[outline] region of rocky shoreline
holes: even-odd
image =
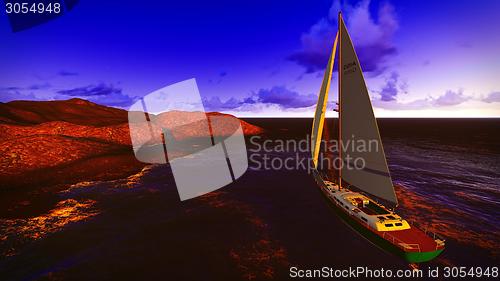
[[[134,156],[131,143],[127,115],[125,110],[103,106],[79,99],[72,99],[63,101],[17,101],[0,104],[0,193],[36,193],[41,189],[50,189],[58,185],[68,185],[85,181],[104,181],[125,178],[138,172],[149,164],[139,162]],[[244,135],[255,135],[264,132],[261,128],[240,120]],[[180,112],[167,112],[155,117],[159,119],[170,120],[178,119]],[[15,205],[12,199],[13,195],[3,196],[4,211]],[[231,122],[238,119],[233,116],[214,112],[207,113],[207,117],[224,116]],[[184,130],[184,137],[190,137],[190,131],[197,132],[193,130]],[[190,117],[188,112],[184,115]]]

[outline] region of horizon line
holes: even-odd
[[[394,116],[392,117],[387,116],[383,117],[374,117],[377,119],[500,119],[500,116],[479,116],[465,117],[449,116],[451,117],[433,116],[412,117],[406,116]],[[234,115],[235,117],[240,118],[277,118],[304,119],[311,119],[315,117],[313,116],[309,117],[301,116],[240,116]],[[325,117],[325,119],[338,119],[338,117]]]

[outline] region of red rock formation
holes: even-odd
[[[134,159],[131,143],[127,111],[100,105],[79,99],[72,99],[64,101],[16,101],[0,104],[0,188],[9,185],[23,185],[43,181],[57,183],[59,177],[64,182],[73,182],[83,180],[105,179],[126,176],[141,169],[145,165]],[[198,122],[201,113],[173,111],[149,116],[163,126],[175,129],[176,139],[183,138],[206,136],[203,127],[203,122]],[[215,135],[228,135],[234,132],[236,124],[241,123],[244,134],[253,135],[262,133],[263,129],[239,120],[233,116],[214,112],[207,114],[217,128]],[[61,169],[70,174],[61,175]]]

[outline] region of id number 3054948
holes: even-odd
[[[5,2],[5,12],[8,14],[45,14],[43,13],[50,14],[58,14],[62,12],[61,3],[57,2],[50,3],[40,3],[14,2]]]

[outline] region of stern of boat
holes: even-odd
[[[422,252],[404,252],[404,259],[408,262],[412,264],[415,263],[420,263],[429,261],[435,258],[440,255],[443,251],[444,247],[443,248],[435,250],[436,251]]]
[[[414,226],[417,225],[422,229],[425,234],[433,239],[435,243],[435,249],[428,251],[420,251],[420,249],[417,251],[405,251],[403,255],[404,255],[405,260],[412,264],[427,262],[437,257],[444,251],[445,247],[445,239],[437,234],[433,232],[429,231],[425,228],[421,228],[421,226],[415,223],[413,223]]]

